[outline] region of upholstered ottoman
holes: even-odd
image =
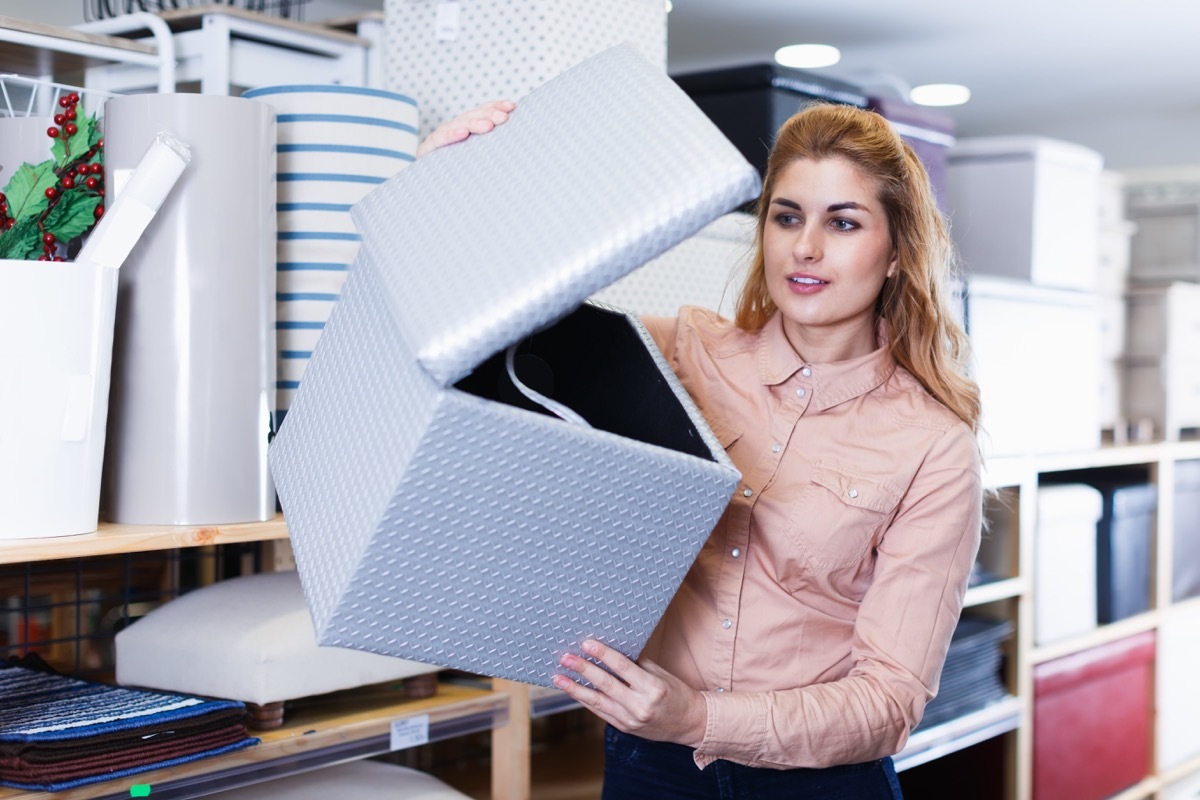
[[[233,578],[187,593],[145,616],[116,635],[116,678],[121,684],[237,700],[247,703],[253,728],[266,729],[281,725],[285,701],[403,678],[407,696],[422,697],[436,693],[436,666],[354,650],[318,646],[297,573],[290,571]]]
[[[222,800],[273,800],[277,798],[289,800],[327,800],[332,797],[341,797],[350,800],[392,800],[399,798],[406,800],[469,800],[468,796],[459,792],[431,775],[410,768],[371,761],[356,761],[219,793],[213,796]]]

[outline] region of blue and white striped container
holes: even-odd
[[[404,95],[380,89],[329,84],[264,86],[246,91],[243,96],[269,104],[275,110],[277,130],[277,320],[278,368],[276,403],[276,426],[286,414],[317,339],[341,291],[349,266],[357,255],[360,237],[349,215],[351,205],[415,160],[419,123],[416,101]]]

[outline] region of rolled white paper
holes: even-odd
[[[117,270],[131,251],[190,161],[189,147],[167,132],[159,132],[117,195],[111,207],[107,209],[84,244],[75,260],[79,263],[89,263]]]

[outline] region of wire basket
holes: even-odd
[[[295,20],[303,20],[303,8],[310,0],[84,0],[83,6],[85,20],[94,21],[139,12],[159,12],[204,5],[224,5],[238,7],[247,10]]]
[[[102,114],[104,102],[115,95],[109,92],[72,86],[13,74],[0,74],[0,118],[51,117],[56,113],[59,99],[65,94],[76,93],[80,99],[79,110],[94,114],[99,118]]]

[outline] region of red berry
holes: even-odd
[[[74,135],[78,131],[78,127],[73,123],[69,123],[64,126],[65,132],[69,135]]]
[[[95,190],[99,185],[99,180],[94,177],[88,177],[85,182],[85,184],[88,189]]]
[[[65,108],[70,105],[69,95],[65,95],[59,98],[58,103],[60,107]]]
[[[70,189],[75,187],[75,181],[73,177],[69,175],[62,177],[61,184],[64,189]]]
[[[53,200],[58,194],[57,188],[51,187],[45,190],[44,194],[48,199]]]
[[[103,149],[105,140],[102,138],[97,142],[96,147],[99,149]],[[99,165],[95,165],[93,166],[97,166]]]
[[[50,232],[45,232],[42,237],[42,240],[45,245],[50,246],[56,242],[56,238],[54,234]]]
[[[105,196],[105,190],[102,186],[96,190],[98,195],[98,196],[103,197]]]
[[[94,216],[97,220],[102,217],[104,213],[104,207],[102,204],[98,204],[94,210]]]
[[[59,126],[63,125],[66,121],[66,116],[63,114],[56,114],[53,119],[54,123]]]
[[[57,138],[59,135],[59,129],[55,127],[51,127],[47,129],[47,135],[52,138]]]
[[[77,117],[77,112],[74,107],[67,109],[65,116],[66,120],[75,120]]]
[[[36,259],[39,261],[49,261],[52,259],[47,255],[43,254]]]
[[[75,92],[71,92],[69,95],[70,102],[73,104],[77,104],[80,100],[80,96]]]

